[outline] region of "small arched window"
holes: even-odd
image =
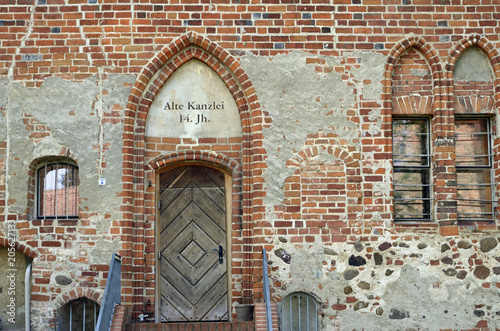
[[[78,214],[79,192],[78,193],[79,179],[79,173],[78,168],[75,164],[69,161],[46,162],[37,170],[37,218],[41,219],[48,218],[77,218]]]
[[[290,294],[283,300],[281,308],[281,331],[318,331],[318,306],[316,300],[311,295],[301,292],[295,292]]]
[[[100,307],[97,303],[87,298],[83,297],[69,302],[60,309],[59,320],[57,326],[57,331],[87,330],[94,330],[97,322]]]

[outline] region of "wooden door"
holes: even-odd
[[[228,320],[228,301],[226,237],[226,205],[225,174],[215,169],[197,165],[191,165],[173,169],[160,175],[159,211],[159,255],[159,308],[161,321],[207,321]]]

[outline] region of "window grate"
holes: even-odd
[[[315,299],[311,295],[301,292],[294,292],[287,296],[283,301],[281,309],[282,331],[318,331],[318,305]]]
[[[393,159],[394,171],[393,175],[394,199],[394,219],[400,221],[429,221],[431,217],[431,207],[433,199],[431,195],[432,190],[432,186],[430,178],[431,152],[430,140],[431,136],[430,129],[430,122],[428,118],[421,118],[410,117],[408,118],[393,118]]]
[[[78,167],[68,160],[60,162],[58,161],[50,163],[46,163],[38,169],[37,182],[37,218],[42,219],[52,219],[56,218],[61,219],[78,218],[79,181]]]
[[[94,330],[96,326],[96,323],[100,307],[96,302],[84,297],[69,302],[61,308],[59,319],[57,327],[57,331],[64,331],[81,330],[85,331]]]
[[[459,117],[455,119],[455,137],[456,159],[457,185],[457,213],[459,221],[493,221],[496,216],[495,209],[496,202],[494,198],[493,164],[492,141],[493,133],[491,129],[491,120],[487,117]]]

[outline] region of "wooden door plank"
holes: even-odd
[[[227,280],[225,276],[220,274],[216,268],[212,268],[197,284],[193,293],[193,303],[204,305],[204,306],[209,305],[209,302],[214,298],[218,298],[220,293],[227,293]]]
[[[165,231],[165,230],[170,224],[174,220],[180,216],[186,207],[187,208],[192,202],[192,189],[184,189],[179,192],[179,189],[172,189],[172,192],[170,189],[165,191],[160,198],[163,199],[164,195],[165,196],[175,197],[170,204],[164,206],[163,200],[159,200],[162,206],[162,210],[160,212],[160,217],[161,231]]]
[[[195,312],[194,317],[196,320],[200,320],[207,316],[208,312],[215,310],[214,309],[221,300],[226,297],[227,284],[222,284],[222,282],[216,282],[212,288],[208,291],[206,293],[195,305]],[[218,315],[221,315],[225,312],[219,312]],[[214,318],[214,316],[210,316],[210,320]],[[227,311],[227,305],[225,309]]]
[[[160,308],[162,318],[172,321],[219,320],[228,319],[228,301],[226,247],[226,214],[225,175],[216,169],[193,165],[162,174],[160,178],[160,200],[163,206],[160,211],[159,240],[161,258],[160,263],[160,296],[163,302]],[[223,247],[224,256],[223,263],[219,264],[218,245]]]
[[[222,296],[219,301],[214,304],[211,308],[211,309],[206,312],[202,319],[207,321],[214,320],[220,320],[227,319],[228,307],[227,295],[222,295]]]
[[[164,309],[168,309],[167,314],[167,319],[172,320],[173,316],[169,314],[171,313],[178,316],[174,318],[181,318],[181,320],[191,320],[194,315],[193,306],[190,302],[173,287],[167,279],[161,277],[160,281],[161,287],[165,291],[162,291],[161,298],[164,305]]]
[[[192,290],[193,286],[188,279],[181,275],[177,269],[172,266],[172,264],[167,261],[163,261],[161,268],[161,278],[165,280],[170,286],[165,287],[166,292],[163,294],[166,298],[173,294],[170,292],[174,290],[177,292],[180,292],[185,301],[191,303],[193,298],[192,294]]]

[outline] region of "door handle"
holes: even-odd
[[[219,257],[219,264],[223,264],[223,248],[220,244],[218,250],[217,249],[213,249],[213,251],[218,251]]]

